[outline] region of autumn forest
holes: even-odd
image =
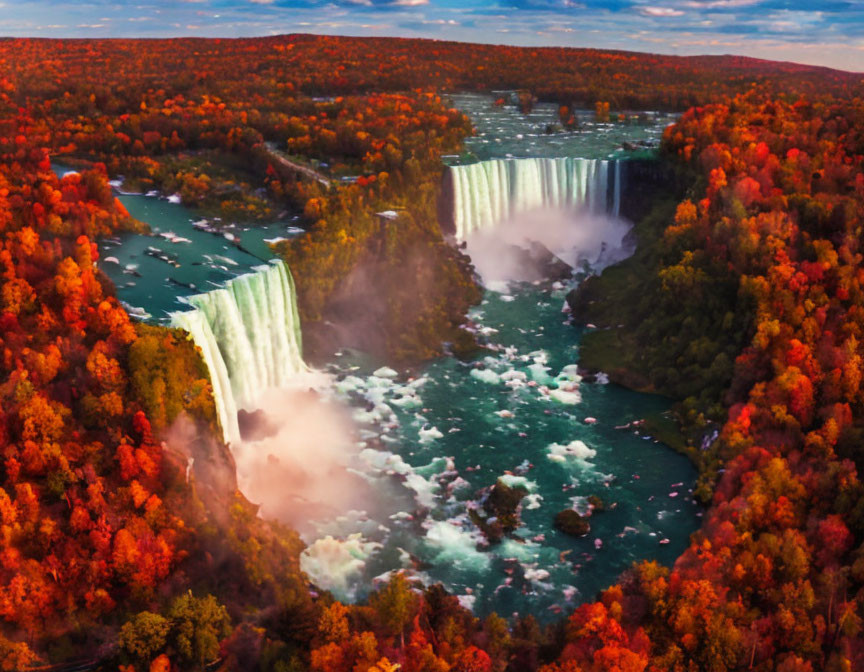
[[[292,35],[249,39],[0,40],[0,670],[278,670],[282,672],[580,672],[707,671],[850,672],[864,668],[864,445],[864,80],[860,74],[738,57],[676,57],[588,49],[526,48],[417,40]],[[673,565],[640,560],[598,594],[586,595],[550,623],[533,613],[477,615],[440,584],[423,585],[400,571],[353,604],[318,587],[300,567],[304,541],[290,526],[262,515],[238,485],[234,456],[222,438],[212,377],[201,351],[183,330],[130,316],[101,265],[100,241],[149,231],[120,201],[108,180],[122,179],[122,190],[176,194],[199,214],[254,226],[292,212],[304,234],[271,244],[293,273],[306,362],[321,366],[349,333],[352,345],[410,371],[445,354],[469,361],[489,351],[466,317],[484,295],[466,249],[441,232],[443,156],[459,155],[474,128],[451,94],[504,92],[497,103],[520,115],[553,103],[560,113],[555,133],[578,133],[583,121],[623,126],[641,110],[676,113],[651,161],[656,179],[631,208],[633,255],[580,283],[566,298],[576,323],[593,326],[580,345],[580,367],[606,372],[613,383],[668,398],[674,419],[653,432],[693,462],[702,523]],[[76,169],[58,177],[52,161]]]

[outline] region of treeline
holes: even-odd
[[[95,238],[137,225],[110,193],[104,169],[58,179],[51,168],[44,140],[25,113],[16,113],[3,92],[0,140],[0,263],[0,353],[0,459],[0,607],[4,635],[13,634],[15,643],[0,635],[0,657],[5,669],[20,669],[33,657],[25,641],[41,645],[45,638],[65,633],[71,619],[97,628],[103,617],[132,595],[153,594],[175,567],[185,531],[176,515],[178,497],[168,486],[173,469],[159,442],[154,439],[148,418],[130,394],[128,357],[139,336],[125,311],[104,285],[94,263],[98,256]],[[205,376],[197,384],[203,391],[208,385]]]
[[[85,114],[94,110],[118,115],[141,103],[141,93],[152,92],[159,99],[207,94],[256,108],[277,90],[283,97],[329,97],[389,91],[411,91],[420,86],[449,91],[527,90],[541,99],[593,108],[596,101],[608,101],[614,109],[659,109],[679,111],[755,88],[770,96],[794,93],[848,96],[861,91],[862,75],[823,68],[733,56],[684,57],[593,49],[517,47],[399,38],[360,38],[308,35],[288,35],[251,39],[79,40],[5,39],[0,47],[15,80],[22,83],[17,100],[62,100],[69,92],[68,102]]]

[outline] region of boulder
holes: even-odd
[[[599,496],[595,495],[591,495],[586,498],[588,502],[591,506],[593,511],[600,512],[605,510],[605,504]]]
[[[527,274],[535,276],[537,280],[569,280],[573,274],[573,268],[538,241],[526,240],[524,246],[512,245],[514,253],[525,269],[530,269],[534,272]]]
[[[277,424],[271,421],[263,410],[259,409],[250,412],[243,409],[238,410],[238,423],[241,437],[243,441],[258,441],[275,436],[278,432],[279,428]]]
[[[590,525],[586,519],[573,509],[566,509],[561,511],[556,515],[555,522],[555,527],[562,532],[571,536],[580,537],[587,535],[590,531]]]
[[[511,487],[499,479],[490,490],[483,503],[482,510],[473,510],[468,513],[472,521],[483,533],[489,542],[494,543],[498,542],[506,535],[512,534],[521,524],[520,515],[520,507],[522,499],[528,494],[528,490],[521,486]]]

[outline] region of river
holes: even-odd
[[[615,385],[581,380],[576,372],[581,334],[562,310],[569,283],[492,283],[469,319],[490,348],[473,363],[442,356],[409,376],[352,350],[335,353],[318,394],[347,406],[353,418],[353,447],[341,467],[370,485],[363,506],[307,522],[301,531],[309,545],[301,564],[319,586],[346,600],[361,599],[391,570],[402,569],[428,583],[441,582],[479,615],[532,613],[543,622],[597,594],[633,563],[648,558],[669,564],[683,551],[702,514],[691,494],[696,472],[688,460],[644,433],[638,421],[668,411],[669,403],[662,398],[635,393]],[[173,311],[188,309],[182,298],[213,289],[232,277],[253,271],[272,257],[266,241],[301,234],[290,219],[252,228],[219,222],[205,222],[186,206],[156,196],[117,194],[132,215],[150,225],[156,237],[127,234],[102,242],[100,266],[116,284],[119,298],[146,319],[164,322]],[[511,109],[492,106],[489,95],[454,96],[454,103],[470,114],[478,129],[462,156],[445,159],[450,165],[497,159],[571,157],[608,160],[627,157],[621,139],[638,144],[640,157],[651,151],[669,120],[657,114],[639,122],[609,124],[584,121],[580,133],[545,133],[545,128],[557,118],[554,106],[541,106],[528,118]],[[488,543],[468,513],[481,510],[487,490],[500,479],[529,491],[521,506],[522,525],[501,543]],[[555,514],[568,507],[589,514],[588,496],[600,497],[606,509],[589,515],[590,533],[578,539],[555,529]],[[315,453],[293,457],[314,462]]]

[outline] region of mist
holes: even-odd
[[[535,245],[534,254],[526,254],[532,243],[539,243],[559,259],[577,270],[584,264],[597,271],[628,256],[632,251],[626,237],[632,226],[627,220],[610,216],[591,213],[584,209],[564,209],[540,208],[518,214],[491,227],[475,230],[465,239],[467,251],[477,271],[486,285],[503,282],[532,282],[549,278],[548,269],[548,255]]]
[[[367,482],[349,470],[358,453],[356,431],[348,410],[344,405],[319,393],[305,381],[289,388],[268,390],[258,399],[258,422],[266,428],[263,437],[256,440],[244,440],[232,448],[237,470],[239,488],[250,501],[260,505],[260,515],[287,523],[303,534],[315,533],[314,521],[334,517],[351,510],[363,509],[373,498]]]

